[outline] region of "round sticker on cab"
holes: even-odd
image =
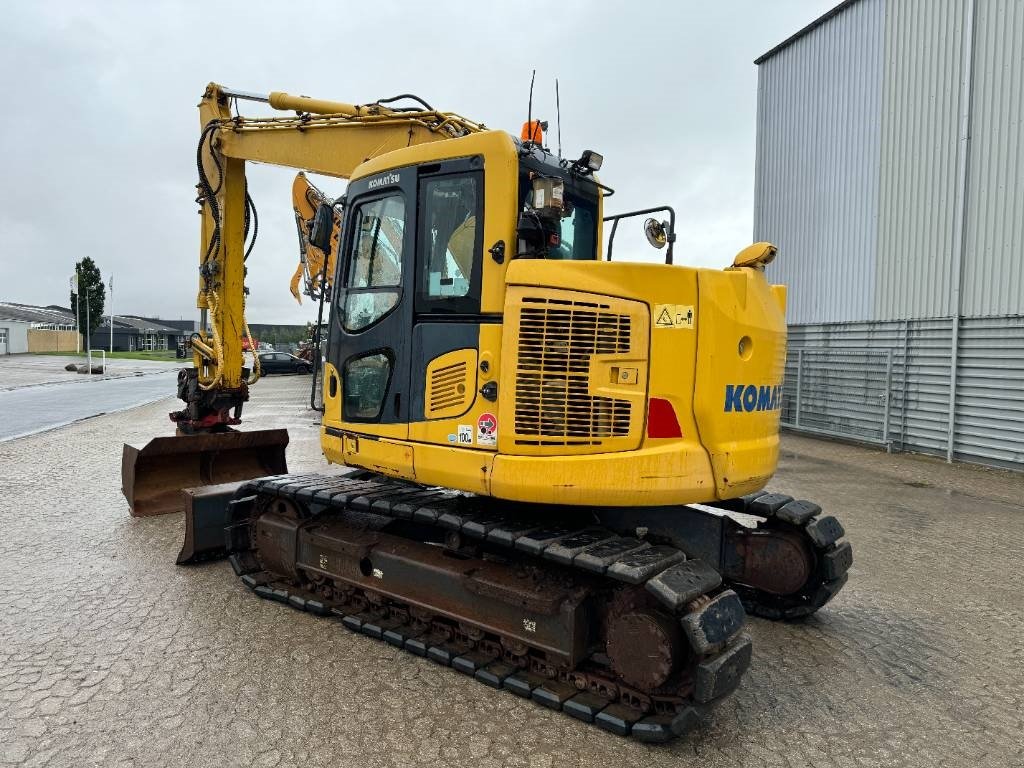
[[[479,416],[477,423],[477,444],[481,446],[496,446],[498,422],[496,416],[487,411]]]

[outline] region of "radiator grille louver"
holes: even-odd
[[[518,445],[599,445],[602,438],[628,436],[631,422],[631,404],[628,400],[589,395],[591,356],[630,354],[631,317],[610,311],[609,305],[592,302],[524,297],[520,310],[515,402],[515,429]]]
[[[432,371],[430,379],[429,410],[433,412],[465,405],[468,390],[466,386],[467,366],[464,361]]]

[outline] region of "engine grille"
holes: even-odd
[[[602,439],[629,435],[632,404],[627,400],[589,394],[591,356],[630,354],[631,317],[611,311],[609,305],[593,302],[545,298],[523,297],[520,310],[515,402],[515,431],[519,445],[600,445]]]
[[[460,362],[433,370],[430,376],[428,411],[431,413],[467,404],[468,388],[466,384],[467,374],[467,364],[464,360]]]

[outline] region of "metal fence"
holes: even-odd
[[[890,447],[890,429],[893,365],[892,349],[847,348],[835,349],[791,348],[787,361],[781,416],[782,426],[796,430],[829,436],[849,438]]]

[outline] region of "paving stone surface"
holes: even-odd
[[[185,569],[173,565],[184,527],[180,515],[133,520],[120,493],[120,445],[170,433],[168,401],[0,444],[0,701],[0,765],[57,766],[570,766],[840,766],[1014,767],[1024,765],[1024,519],[1023,476],[787,436],[774,490],[814,500],[841,519],[856,550],[849,585],[829,607],[803,623],[777,624],[751,619],[754,661],[739,690],[695,733],[664,748],[623,740],[373,640],[346,632],[339,624],[257,599],[239,584],[225,561]],[[289,426],[292,436],[289,458],[292,471],[322,468],[314,413],[306,410],[308,376],[261,382],[247,411],[249,427]]]

